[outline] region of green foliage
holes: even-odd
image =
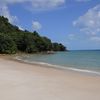
[[[17,50],[15,42],[11,39],[12,38],[8,36],[1,33],[0,34],[0,53],[4,53],[9,54],[16,53]]]
[[[8,19],[2,16],[0,16],[0,33],[7,33],[16,32],[14,31],[18,32],[19,30],[19,28],[18,27],[13,25],[9,23]]]
[[[17,38],[16,41],[17,46],[19,50],[25,52],[30,53],[37,52],[37,49],[35,45],[34,39],[32,34],[27,32],[22,32],[24,33],[20,33]]]
[[[64,44],[58,43],[53,43],[52,46],[53,51],[66,51],[66,47],[64,46],[62,45]]]
[[[50,50],[51,52],[52,48],[52,43],[50,39],[46,37],[42,37],[42,38],[44,42],[46,52],[47,51],[49,51]]]
[[[19,30],[19,28],[18,27],[13,25],[9,23],[8,19],[2,16],[0,16],[0,53],[16,53],[16,51],[19,51],[29,53],[39,52],[54,51],[65,51],[66,49],[66,47],[60,43],[61,44],[57,43],[52,43],[50,39],[49,38],[40,36],[39,33],[38,34],[35,30],[33,33],[26,30],[25,31]]]

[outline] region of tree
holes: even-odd
[[[9,54],[16,53],[17,50],[15,42],[11,39],[12,38],[8,36],[1,33],[0,34],[0,53],[4,53]]]
[[[46,37],[42,37],[45,45],[45,51],[51,51],[52,49],[52,43],[50,39]]]
[[[66,51],[66,47],[60,43],[53,43],[52,45],[52,49],[55,51]]]

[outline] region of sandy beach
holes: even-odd
[[[2,58],[0,55],[0,100],[100,100],[100,76],[85,75],[85,73],[83,74],[77,72],[65,70],[62,70],[54,68],[45,67],[38,65],[33,65],[20,62],[8,59]]]

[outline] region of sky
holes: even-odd
[[[28,30],[32,32],[36,30],[36,31],[40,33],[41,36],[46,36],[50,38],[53,42],[58,42],[62,43],[70,50],[96,49],[100,49],[100,0],[0,0],[0,15],[2,15],[8,18],[11,24],[16,25],[22,30]]]

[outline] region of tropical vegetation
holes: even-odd
[[[0,16],[0,53],[13,54],[18,52],[33,53],[40,52],[55,51],[66,51],[66,48],[63,44],[59,43],[53,43],[48,37],[40,36],[38,32],[34,31],[35,32],[30,32],[26,30],[20,30],[19,27],[16,26],[11,24],[10,22],[9,24],[9,20],[3,16]]]

